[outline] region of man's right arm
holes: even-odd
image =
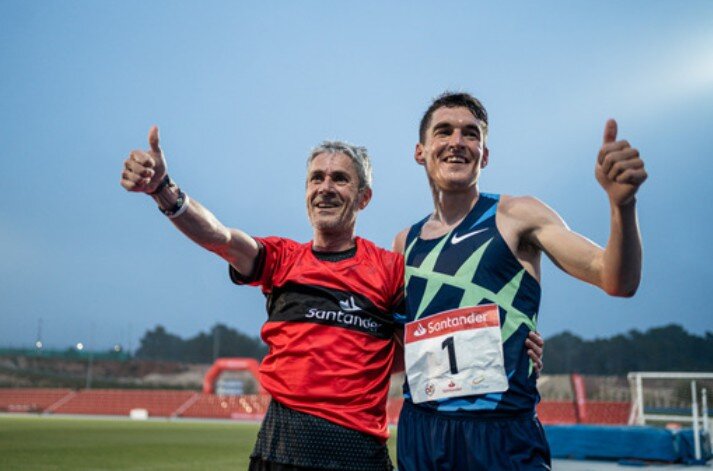
[[[177,205],[182,194],[178,186],[166,179],[167,173],[165,157],[159,146],[158,128],[154,126],[149,133],[150,151],[133,150],[126,160],[122,174],[121,184],[127,191],[149,193],[163,211],[175,211],[171,221],[179,230],[200,246],[217,254],[230,263],[240,273],[246,276],[251,275],[259,250],[257,242],[243,231],[226,227],[205,207],[193,199],[184,196],[183,205]]]

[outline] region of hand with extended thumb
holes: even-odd
[[[159,132],[157,126],[152,126],[148,135],[149,147],[149,151],[137,150],[133,150],[125,161],[120,183],[127,191],[140,192],[151,194],[158,188],[167,173],[167,169],[166,162],[159,144]]]
[[[648,177],[642,160],[637,149],[631,147],[627,140],[617,140],[618,128],[616,121],[610,118],[605,126],[602,146],[598,154],[595,169],[595,175],[599,183],[607,193],[612,204],[620,206],[628,204],[634,201],[635,195],[641,185]]]

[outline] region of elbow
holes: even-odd
[[[635,280],[633,280],[627,283],[614,283],[602,286],[602,288],[608,295],[616,297],[629,298],[633,297],[636,293],[638,289],[640,280],[638,278]]]
[[[637,288],[632,288],[634,289],[626,290],[605,290],[606,293],[611,296],[616,297],[629,298],[633,297],[636,293]]]

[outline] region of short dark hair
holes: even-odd
[[[446,91],[434,99],[432,103],[424,114],[421,120],[419,130],[419,139],[421,143],[424,143],[426,136],[426,132],[431,123],[432,116],[435,111],[442,107],[454,108],[455,107],[465,107],[472,113],[475,118],[484,124],[483,134],[483,142],[486,138],[488,129],[488,117],[487,112],[484,106],[478,99],[467,93],[463,92],[452,92]]]

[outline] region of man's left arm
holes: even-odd
[[[647,177],[643,162],[637,149],[632,148],[626,140],[617,141],[617,126],[615,120],[609,120],[605,127],[603,144],[598,155],[595,170],[596,177],[608,196],[610,204],[610,234],[606,247],[603,249],[582,236],[570,230],[558,215],[547,206],[537,201],[529,201],[519,212],[530,219],[531,227],[526,236],[528,240],[548,254],[555,264],[571,275],[600,287],[611,296],[632,296],[637,290],[641,275],[642,252],[641,241],[636,212],[636,192]]]
[[[622,296],[632,296],[637,290],[641,275],[642,253],[641,239],[636,212],[636,192],[647,177],[643,162],[637,149],[632,148],[626,140],[617,141],[617,122],[610,118],[605,127],[603,143],[598,156],[595,171],[596,178],[608,195],[611,209],[611,223],[609,240],[602,256],[602,287],[607,293]]]

